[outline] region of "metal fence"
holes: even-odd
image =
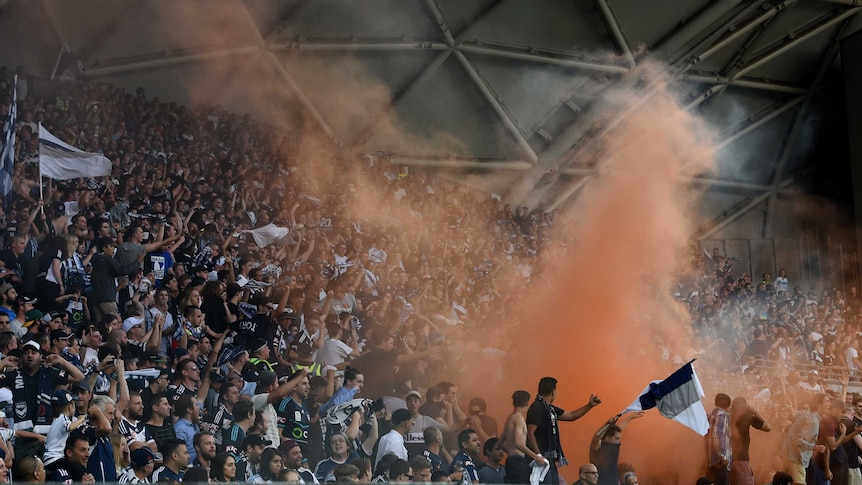
[[[722,256],[734,259],[732,273],[738,276],[744,273],[752,274],[752,281],[759,281],[762,273],[769,273],[774,281],[780,269],[785,269],[789,282],[789,290],[799,285],[806,293],[812,291],[820,295],[824,290],[839,289],[846,295],[852,286],[860,290],[860,256],[855,243],[839,237],[812,230],[804,232],[797,238],[703,240],[699,242],[702,249],[711,254],[714,248],[718,248]]]

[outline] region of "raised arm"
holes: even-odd
[[[601,401],[597,395],[591,395],[588,403],[581,407],[573,410],[565,412],[557,418],[561,421],[573,421],[579,419],[593,408],[601,403]]]

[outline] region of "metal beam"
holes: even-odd
[[[743,206],[736,210],[726,215],[719,221],[713,223],[705,228],[699,228],[697,232],[692,237],[701,240],[707,239],[714,234],[742,217],[769,198],[772,192],[766,192],[753,198]]]
[[[522,171],[528,169],[534,165],[530,161],[516,160],[484,159],[478,158],[451,158],[398,155],[389,155],[389,163],[393,165],[399,165],[419,167],[459,169],[486,169]]]
[[[823,32],[827,29],[862,11],[862,6],[833,12],[810,26],[804,27],[799,31],[790,33],[776,46],[767,48],[759,53],[750,61],[735,74],[733,78],[738,78],[767,63],[804,42]]]
[[[681,176],[676,177],[681,181],[695,185],[704,185],[723,188],[753,191],[768,191],[772,189],[771,185],[762,184],[707,177],[701,177]],[[561,174],[566,175],[583,177],[597,175],[598,170],[590,168],[567,168],[561,170]]]
[[[766,29],[769,24],[776,20],[779,14],[776,14],[761,23],[750,33],[736,50],[732,58],[726,63],[720,72],[729,78],[732,78],[736,71],[738,63],[753,46]],[[726,89],[717,95],[712,97],[705,103],[700,105],[698,109],[702,111],[711,104],[716,102],[726,93]]]
[[[451,47],[455,47],[455,39],[451,32],[449,24],[442,10],[435,0],[425,0],[424,2],[427,10],[431,15],[434,22],[436,23],[445,43]]]
[[[294,16],[311,3],[311,0],[299,0],[289,7],[268,30],[266,33],[261,32],[261,34],[267,44],[271,42],[281,35],[286,23]]]
[[[372,136],[377,124],[403,100],[408,97],[434,74],[448,59],[453,51],[452,48],[461,40],[452,38],[449,25],[438,5],[433,0],[426,0],[426,7],[433,20],[437,23],[445,42],[443,51],[414,78],[403,87],[392,95],[392,100],[376,115],[365,126],[351,143],[351,147],[355,149],[362,145]],[[473,26],[499,4],[501,0],[491,0],[478,12],[464,28],[461,35],[466,35]]]
[[[401,155],[393,154],[385,154],[390,164],[398,165],[433,168],[460,169],[487,169],[515,171],[523,171],[530,170],[534,165],[528,161],[522,160],[512,160],[492,158],[475,158]],[[704,185],[712,187],[760,192],[772,190],[773,186],[766,184],[761,184],[724,179],[707,177],[677,176],[678,180],[694,185]],[[560,171],[561,175],[583,177],[593,177],[599,174],[595,168],[567,168]]]
[[[530,145],[511,115],[499,99],[490,86],[482,77],[476,68],[466,58],[462,52],[455,50],[456,40],[451,33],[449,25],[442,11],[435,0],[424,0],[427,9],[437,23],[446,44],[453,48],[453,54],[465,72],[495,112],[517,142],[522,152],[534,163],[538,160],[538,156]]]
[[[162,53],[154,54],[154,58],[117,64],[104,67],[87,68],[84,72],[87,76],[96,77],[130,72],[174,66],[205,61],[259,53],[261,49],[257,46],[246,46],[232,49],[219,49],[211,51],[191,54],[169,55]]]
[[[772,186],[777,189],[785,171],[787,165],[794,151],[795,145],[798,141],[809,111],[813,103],[813,98],[809,95],[798,112],[786,139],[773,174]],[[812,85],[814,91],[822,86],[831,67],[840,52],[840,41],[849,23],[847,19],[835,35],[828,51],[825,55]],[[768,199],[766,217],[763,228],[763,237],[772,237],[774,229],[775,213],[775,206],[777,199],[777,190]]]
[[[628,72],[630,68],[616,64],[608,64],[600,62],[585,60],[585,56],[572,53],[563,54],[550,52],[529,47],[515,48],[507,48],[483,42],[468,43],[457,46],[459,51],[530,62],[581,69],[590,71],[614,74],[622,74]]]
[[[389,51],[416,50],[446,50],[450,47],[443,43],[431,41],[409,40],[397,41],[390,39],[383,40],[363,39],[352,40],[344,38],[340,38],[329,41],[316,40],[312,41],[293,41],[267,45],[269,50],[278,51]]]
[[[726,214],[724,218],[705,227],[702,227],[691,237],[702,240],[707,239],[720,230],[739,219],[765,201],[783,191],[791,188],[796,181],[796,177],[789,177],[777,184],[773,184],[770,190],[751,199],[748,203],[728,214]]]
[[[67,40],[60,27],[53,10],[46,0],[42,0],[40,3],[44,13],[44,15],[48,20],[51,30],[58,45],[57,48],[58,50],[69,46]],[[20,3],[26,3],[25,1]]]
[[[580,191],[594,176],[587,176],[573,184],[571,184],[562,192],[557,195],[548,205],[548,210],[555,210],[569,199]]]
[[[336,131],[332,128],[319,108],[310,97],[308,97],[285,67],[275,56],[272,52],[266,50],[266,54],[289,88],[297,97],[305,108],[312,116],[320,127],[337,147],[343,145],[341,138]]]
[[[455,45],[466,39],[475,28],[479,21],[500,5],[504,0],[489,0],[461,27],[459,32],[455,33]],[[450,26],[451,28],[455,28],[454,26]]]
[[[516,140],[522,152],[535,164],[538,160],[538,156],[530,145],[511,115],[472,63],[468,61],[462,52],[456,50],[453,54],[455,58],[460,64],[465,72],[475,85],[510,133]]]
[[[762,126],[779,117],[803,102],[807,97],[801,96],[780,104],[774,105],[767,110],[748,117],[746,121],[736,126],[724,133],[726,137],[713,147],[717,150],[743,137],[749,133]]]
[[[700,177],[678,176],[679,179],[693,185],[699,185],[711,187],[759,192],[771,190],[771,186],[762,184],[706,177]]]
[[[396,107],[402,100],[406,98],[427,81],[451,55],[452,49],[447,49],[439,53],[431,63],[424,67],[422,71],[402,88],[393,94],[389,103],[379,112],[368,121],[363,129],[359,130],[358,134],[350,144],[351,147],[358,148],[371,138],[375,129],[382,119]]]
[[[117,32],[119,31],[122,26],[126,24],[128,20],[133,19],[137,10],[148,3],[143,0],[139,0],[128,4],[119,14],[113,17],[107,25],[98,31],[97,36],[77,52],[78,58],[86,65],[87,61],[93,53]]]
[[[803,95],[808,94],[809,90],[806,88],[784,83],[746,78],[732,80],[728,77],[719,75],[697,74],[687,72],[679,75],[678,80],[716,85],[726,85],[781,93]]]
[[[725,2],[713,2],[716,8],[711,12],[718,17],[718,20],[708,22],[702,21],[701,24],[705,24],[699,32],[688,32],[692,39],[685,47],[674,52],[672,56],[664,56],[677,72],[684,71],[693,65],[692,59],[697,59],[705,49],[720,39],[726,32],[734,30],[737,23],[744,21],[764,6],[769,5],[768,0],[760,1],[747,1],[741,6],[737,8],[737,2],[732,2],[732,7],[725,11],[718,10]],[[703,31],[707,35],[702,35]]]
[[[709,2],[690,17],[683,20],[668,34],[649,47],[655,57],[668,62],[672,62],[687,56],[683,52],[689,52],[705,40],[698,40],[691,46],[675,47],[681,41],[689,41],[706,32],[716,32],[716,20],[734,10],[744,0],[717,0]]]
[[[778,4],[764,11],[764,12],[739,26],[734,25],[735,28],[726,35],[718,40],[705,50],[697,54],[690,59],[692,63],[699,63],[715,54],[733,42],[741,38],[785,9],[795,4],[798,0],[784,0]]]
[[[632,49],[622,30],[618,19],[609,4],[607,0],[593,0],[599,11],[606,28],[614,41],[622,56],[626,61],[629,67],[635,67],[635,61]]]

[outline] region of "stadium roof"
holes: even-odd
[[[615,120],[596,111],[594,101],[606,90],[632,81],[637,65],[659,61],[675,80],[679,103],[708,120],[720,132],[721,161],[713,174],[691,178],[691,184],[706,188],[702,210],[708,221],[695,235],[705,239],[753,212],[763,212],[762,235],[769,238],[779,197],[804,167],[812,94],[822,88],[828,73],[840,65],[839,41],[860,29],[860,0],[259,0],[155,1],[133,0],[0,0],[0,37],[5,47],[0,63],[25,66],[30,72],[51,73],[65,45],[88,77],[131,88],[146,86],[148,95],[190,104],[211,103],[291,129],[310,119],[337,145],[401,164],[426,167],[443,175],[467,172],[475,176],[458,178],[503,195],[514,204],[544,201],[555,207],[570,203],[595,174],[590,150]],[[299,105],[307,116],[295,116]]]

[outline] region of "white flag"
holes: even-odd
[[[111,161],[101,154],[85,152],[69,145],[48,132],[46,128],[40,124],[39,128],[40,166],[41,175],[57,180],[66,180],[78,178],[85,178],[107,176],[111,174],[112,165]]]
[[[285,227],[280,227],[271,223],[259,228],[243,231],[247,233],[251,234],[256,244],[260,247],[264,247],[277,242],[284,238],[289,233],[289,229]]]

